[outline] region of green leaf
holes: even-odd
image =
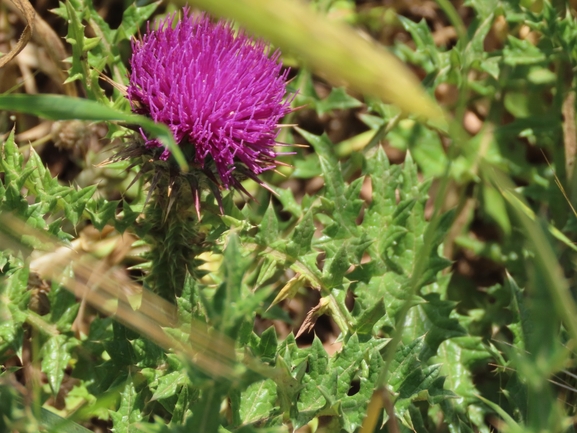
[[[262,381],[256,382],[248,386],[246,390],[241,393],[240,416],[243,424],[252,424],[267,419],[276,408],[277,391],[275,383],[270,378]]]
[[[336,378],[326,374],[328,371],[329,361],[328,356],[320,340],[315,336],[311,348],[307,351],[308,355],[307,360],[308,366],[308,370],[303,379],[303,383],[304,387],[299,396],[298,407],[299,412],[310,413],[310,419],[314,418],[314,414],[326,405],[326,401],[322,393],[319,391],[318,386],[322,384],[328,385],[329,382],[334,382]]]
[[[6,356],[11,357],[12,353],[21,353],[24,337],[24,331],[23,326],[26,316],[16,308],[4,307],[0,307],[0,359],[4,362]],[[4,297],[3,293],[1,296]]]
[[[367,250],[372,260],[357,267],[347,278],[354,282],[351,287],[355,294],[361,310],[370,308],[376,299],[384,299],[387,314],[380,325],[393,326],[402,307],[407,302],[414,305],[424,302],[421,297],[414,295],[421,287],[434,282],[439,271],[448,266],[450,262],[438,256],[437,248],[451,224],[452,217],[449,213],[442,219],[432,242],[429,257],[422,257],[427,265],[417,270],[418,257],[426,251],[424,241],[428,224],[424,215],[428,184],[417,182],[416,167],[409,154],[403,166],[391,166],[382,149],[378,149],[373,156],[366,159],[366,173],[371,179],[373,194],[372,200],[365,212],[361,228],[371,242]]]
[[[260,229],[257,235],[256,239],[263,245],[269,245],[274,243],[279,240],[279,225],[277,217],[272,202],[270,202],[268,207],[261,221],[260,225]]]
[[[335,422],[343,429],[352,433],[359,428],[365,413],[367,404],[373,392],[383,362],[379,351],[383,345],[382,341],[373,340],[369,342],[360,343],[355,333],[346,342],[341,351],[331,358],[327,356],[326,351],[316,337],[310,349],[301,350],[307,355],[307,371],[302,380],[304,388],[300,393],[297,404],[299,414],[292,419],[296,428],[307,423],[316,416],[322,415],[336,417]],[[358,384],[360,388],[358,392],[352,395],[348,395],[351,388]]]
[[[408,377],[411,372],[420,366],[418,356],[422,349],[424,342],[424,337],[416,339],[407,344],[398,346],[393,361],[391,362],[389,378],[389,383],[393,390],[398,391],[404,380]]]
[[[186,422],[187,431],[212,432],[216,432],[221,424],[220,413],[221,404],[229,388],[227,384],[217,383],[212,386],[202,391],[199,399],[191,408],[193,415]]]
[[[120,408],[116,411],[110,411],[110,415],[112,419],[115,433],[131,433],[139,430],[139,424],[143,418],[142,412],[144,408],[144,396],[142,392],[137,392],[132,378],[129,377],[120,396]]]
[[[256,282],[256,286],[259,287],[266,283],[270,279],[277,273],[277,268],[280,266],[276,258],[272,257],[265,256],[265,258],[262,263]]]
[[[134,354],[138,362],[136,362],[136,367],[147,367],[154,368],[166,361],[165,360],[165,352],[158,346],[147,338],[136,338],[131,341]]]
[[[357,377],[359,382],[359,391],[353,395],[349,395],[350,389],[347,394],[343,399],[342,404],[343,420],[342,424],[344,429],[350,433],[356,432],[363,422],[367,411],[367,406],[375,390],[375,384],[377,383],[380,372],[383,368],[384,362],[379,351],[385,343],[375,340],[365,345],[360,346],[367,349],[363,350],[364,357],[358,365],[358,369],[351,384],[351,390]]]
[[[275,328],[271,326],[265,330],[262,334],[258,345],[257,352],[260,358],[264,362],[273,362],[275,358],[277,350],[277,338]]]
[[[323,271],[323,281],[325,286],[329,289],[341,285],[344,276],[350,266],[350,263],[347,251],[347,245],[343,243],[334,257],[331,258],[325,262],[325,267]]]
[[[53,395],[57,395],[60,390],[60,386],[64,376],[64,371],[72,357],[71,352],[74,347],[78,345],[78,340],[59,334],[50,337],[44,345],[42,349],[42,360],[41,364],[42,370],[46,375]]]
[[[299,133],[312,145],[319,156],[320,164],[322,168],[326,191],[325,197],[330,200],[334,205],[334,212],[332,216],[338,227],[338,233],[331,237],[346,238],[357,236],[358,234],[357,226],[355,221],[359,214],[362,206],[362,200],[359,199],[360,184],[358,181],[353,188],[346,188],[341,169],[334,152],[333,145],[326,135],[320,136],[316,136],[298,128]]]
[[[86,82],[85,70],[82,60],[84,57],[84,28],[81,23],[81,19],[78,15],[76,10],[69,1],[66,1],[65,5],[68,22],[68,33],[66,40],[72,47],[72,66],[69,71],[69,77],[65,82],[70,82],[82,79]]]
[[[438,363],[442,366],[441,370],[441,374],[446,377],[447,388],[451,390],[461,398],[452,403],[459,406],[465,413],[469,404],[475,403],[475,396],[479,393],[473,381],[472,368],[476,365],[486,362],[491,358],[491,356],[479,337],[465,336],[455,338],[442,342],[439,347],[437,354],[431,361]]]
[[[441,301],[439,293],[432,293],[423,296],[426,303],[418,305],[410,310],[407,317],[405,325],[407,329],[403,337],[407,339],[414,339],[420,337],[425,337],[423,350],[420,355],[421,362],[427,361],[430,357],[435,355],[440,344],[447,339],[457,337],[461,337],[467,334],[466,330],[459,324],[458,320],[450,317],[451,313],[455,307],[455,303],[447,301]]]
[[[467,68],[473,67],[483,69],[484,60],[487,56],[484,44],[487,36],[493,25],[495,17],[495,10],[483,11],[482,15],[475,18],[468,27],[468,34],[471,35],[470,40],[462,54],[464,66]],[[489,4],[493,3],[497,0],[491,0],[486,3]]]
[[[118,205],[118,201],[105,201],[101,199],[97,201],[92,201],[88,203],[86,209],[94,226],[100,231],[108,224],[115,219],[116,212]]]
[[[51,290],[48,295],[51,307],[50,312],[50,317],[51,323],[55,323],[61,332],[69,332],[71,328],[72,324],[78,313],[79,305],[74,294],[65,289],[64,287],[53,283]],[[67,270],[69,276],[72,276],[70,271]]]
[[[383,299],[379,299],[379,300],[363,312],[363,313],[358,319],[355,327],[355,331],[359,334],[367,334],[372,335],[375,324],[384,317],[386,312],[384,303]]]
[[[313,219],[313,212],[309,209],[296,226],[292,235],[286,247],[287,253],[292,257],[296,258],[312,251],[311,248],[311,242],[313,238],[315,230]]]
[[[342,110],[359,107],[363,105],[360,101],[354,98],[347,94],[345,89],[341,87],[337,88],[332,88],[331,92],[328,97],[322,100],[317,101],[315,105],[318,113],[320,115],[333,110],[338,109]]]
[[[244,257],[240,249],[240,243],[236,233],[229,236],[221,267],[223,281],[219,286],[210,303],[205,302],[209,316],[215,327],[229,336],[236,339],[241,328],[240,323],[246,320],[246,316],[255,312],[256,306],[263,298],[268,296],[268,292],[262,290],[249,297],[250,292],[243,281],[249,262],[248,257]]]
[[[503,49],[503,59],[504,63],[511,66],[524,65],[529,65],[541,63],[545,61],[546,57],[544,53],[527,39],[522,40],[508,34],[507,43]]]
[[[476,12],[478,13],[480,18],[485,18],[493,14],[499,5],[500,0],[468,0],[463,3],[468,6],[473,7]]]
[[[403,26],[411,35],[416,47],[417,52],[426,58],[428,62],[419,62],[424,65],[425,65],[426,71],[431,72],[439,66],[439,60],[436,45],[434,41],[433,36],[426,21],[423,19],[418,23],[399,15],[399,20]]]
[[[440,366],[438,365],[434,365],[430,366],[420,367],[411,371],[404,379],[398,390],[399,395],[398,399],[410,399],[410,397],[417,395],[422,391],[427,390],[435,381],[438,377]]]
[[[389,132],[388,137],[392,146],[402,149],[409,149],[412,156],[418,165],[426,179],[441,176],[447,168],[448,161],[442,144],[439,135],[421,124],[409,119],[406,119],[399,122],[398,126]]]
[[[134,3],[130,4],[128,7],[123,13],[122,21],[115,34],[114,43],[117,44],[123,40],[130,39],[139,30],[142,25],[154,12],[158,7],[161,1],[156,1],[144,6],[138,6]]]
[[[177,371],[173,372],[161,377],[158,381],[158,386],[155,391],[151,399],[152,400],[157,400],[166,398],[171,397],[176,394],[178,389],[189,382],[187,373],[184,369],[183,371]]]
[[[297,178],[306,179],[310,179],[322,175],[322,171],[320,165],[318,156],[315,152],[307,155],[303,158],[299,156],[295,157],[293,164],[295,168],[292,174],[293,177]]]
[[[193,392],[189,391],[189,386],[183,386],[178,396],[178,399],[173,409],[173,415],[171,419],[171,424],[176,425],[184,425],[187,419],[191,414],[189,407],[192,401],[194,401],[194,396],[198,391]]]

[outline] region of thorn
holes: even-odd
[[[175,180],[173,179],[168,187],[168,191],[167,195],[169,198],[169,202],[163,219],[163,223],[165,223],[171,210],[173,206],[176,201],[178,194],[177,194],[179,187],[177,184],[175,187]],[[171,194],[174,190],[175,194]]]
[[[218,181],[214,175],[211,171],[207,169],[203,169],[202,171],[206,174],[209,179],[214,183],[214,185],[218,186],[219,189],[222,189],[221,188]]]
[[[151,183],[150,188],[145,201],[144,204],[143,208],[147,208],[146,207],[150,199],[153,192],[156,188],[159,182],[160,178],[160,174],[158,171],[154,176]]]
[[[125,172],[128,172],[133,168],[139,165],[141,163],[138,161],[136,162],[135,162],[129,165],[125,170]]]
[[[200,222],[201,218],[200,211],[200,195],[198,190],[198,186],[195,181],[194,182],[192,178],[188,177],[187,177],[193,198],[193,200],[198,220]]]
[[[116,162],[113,158],[114,157],[110,157],[99,163],[94,166],[101,168],[113,163]]]
[[[283,142],[275,142],[275,148],[276,146],[283,147],[294,147],[305,148],[309,148],[310,146],[306,144],[294,144]]]
[[[260,204],[260,202],[253,196],[239,183],[236,187],[236,189],[240,192],[238,193],[244,194],[247,196],[248,200],[251,200],[258,204]]]
[[[197,190],[195,190],[194,195],[195,208],[197,216],[198,221],[200,222],[201,218],[200,211],[200,203],[199,194]]]
[[[279,194],[268,185],[266,183],[262,182],[261,184],[260,182],[260,186],[266,189],[272,194],[277,197],[279,197]]]
[[[143,174],[143,170],[141,169],[135,176],[133,180],[130,183],[126,189],[126,191],[130,189],[142,176]]]
[[[166,221],[171,210],[176,200],[176,194],[171,197],[170,198],[166,212],[163,219],[163,224],[167,222]]]
[[[222,199],[222,197],[220,193],[218,184],[215,184],[211,182],[208,182],[208,184],[209,188],[215,197],[217,201],[221,215],[224,215],[224,209]]]
[[[575,216],[577,216],[577,212],[573,206],[561,182],[555,172],[553,171],[555,182],[564,197],[572,211]],[[553,170],[553,168],[550,163],[543,149],[541,149],[541,152],[549,167]]]
[[[257,183],[262,187],[266,189],[270,192],[277,197],[280,195],[259,178],[252,172],[248,170],[244,170],[240,167],[240,172]],[[255,199],[255,202],[259,203],[258,200]]]

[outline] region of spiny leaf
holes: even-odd
[[[42,371],[46,373],[49,385],[54,396],[59,393],[61,383],[64,377],[64,371],[72,357],[71,352],[74,347],[79,344],[75,339],[59,334],[49,338],[42,348],[43,355],[42,360]]]
[[[310,209],[304,215],[295,228],[294,232],[286,246],[287,254],[296,258],[311,251],[311,242],[313,238],[315,230],[313,219],[313,213]]]
[[[134,3],[130,4],[127,9],[124,10],[121,23],[115,34],[114,43],[117,44],[122,40],[129,39],[138,31],[143,23],[152,15],[159,5],[160,1],[156,1],[144,6],[138,6]]]
[[[261,221],[260,225],[260,229],[256,238],[262,245],[269,245],[279,240],[279,223],[271,201]]]
[[[357,320],[355,327],[355,331],[359,334],[367,334],[372,335],[375,324],[384,317],[386,312],[384,303],[382,298],[367,309],[364,312]]]
[[[161,377],[158,381],[158,386],[151,399],[152,401],[170,397],[177,393],[178,388],[188,383],[188,377],[186,371],[176,371]]]
[[[334,203],[334,213],[332,216],[338,226],[338,234],[331,237],[347,238],[355,236],[358,234],[357,226],[354,220],[358,217],[363,202],[359,198],[359,193],[361,184],[357,182],[350,187],[346,187],[340,167],[334,153],[333,145],[326,135],[320,136],[316,136],[298,128],[299,133],[301,133],[314,148],[319,157],[325,183],[326,193],[325,198]]]
[[[274,327],[270,327],[264,331],[260,338],[258,347],[258,351],[259,355],[264,362],[272,362],[274,359],[277,352],[277,339],[276,332]]]
[[[144,397],[142,393],[137,392],[132,378],[129,378],[126,382],[123,392],[120,395],[120,408],[116,411],[110,411],[110,415],[113,421],[114,426],[113,431],[116,433],[130,433],[138,429],[138,423],[143,419],[142,411],[144,407]]]
[[[439,347],[437,352],[437,356],[431,359],[432,362],[437,362],[442,365],[441,374],[446,377],[447,388],[451,390],[461,398],[452,404],[459,406],[461,410],[466,411],[468,405],[475,402],[475,395],[479,393],[474,383],[471,371],[471,367],[478,363],[489,360],[491,356],[479,337],[463,336],[444,341]]]
[[[425,343],[423,351],[420,355],[421,361],[427,361],[430,357],[435,355],[440,344],[446,339],[463,336],[467,334],[466,330],[459,324],[458,320],[449,317],[455,306],[454,302],[442,301],[438,293],[433,293],[422,296],[426,302],[411,309],[407,318],[405,338],[414,338],[425,336]]]
[[[277,392],[275,383],[270,379],[259,381],[248,386],[246,390],[241,394],[240,415],[243,424],[248,424],[255,423],[261,420],[268,418],[275,409],[276,405]]]

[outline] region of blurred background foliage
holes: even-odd
[[[222,217],[211,193],[203,197],[203,229],[214,246],[202,256],[202,279],[188,278],[176,308],[177,324],[138,283],[152,267],[147,258],[146,227],[139,221],[148,190],[128,163],[101,164],[127,136],[121,123],[130,107],[117,85],[126,85],[130,38],[145,30],[147,21],[179,9],[184,2],[133,3],[114,0],[32,1],[37,16],[26,48],[0,71],[0,130],[3,142],[0,169],[1,254],[0,319],[0,431],[141,431],[458,432],[573,432],[576,399],[574,347],[577,336],[577,312],[575,305],[577,216],[573,208],[577,195],[574,67],[577,61],[577,5],[572,1],[469,0],[465,1],[240,0],[192,1],[190,5],[229,19],[282,48],[299,108],[284,121],[299,128],[283,128],[280,141],[311,146],[295,148],[287,166],[263,176],[277,196],[248,181],[245,186],[259,201],[247,203],[238,195],[226,195]],[[0,52],[8,53],[26,28],[25,2],[0,3]],[[47,94],[67,95],[51,111]]]

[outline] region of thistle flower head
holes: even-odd
[[[150,116],[154,121],[164,123],[172,130],[175,140],[182,147],[192,145],[193,161],[226,188],[239,185],[234,174],[241,173],[253,177],[276,166],[276,140],[280,118],[290,112],[290,98],[285,99],[287,70],[283,71],[279,51],[272,52],[269,45],[260,40],[255,40],[242,31],[235,32],[230,23],[221,21],[214,23],[208,15],[192,16],[186,8],[180,21],[174,14],[159,22],[155,29],[150,28],[141,40],[134,40],[132,45],[131,72],[127,94],[134,112]],[[161,147],[159,142],[145,137],[147,148]],[[170,153],[165,149],[159,158],[167,159]]]

